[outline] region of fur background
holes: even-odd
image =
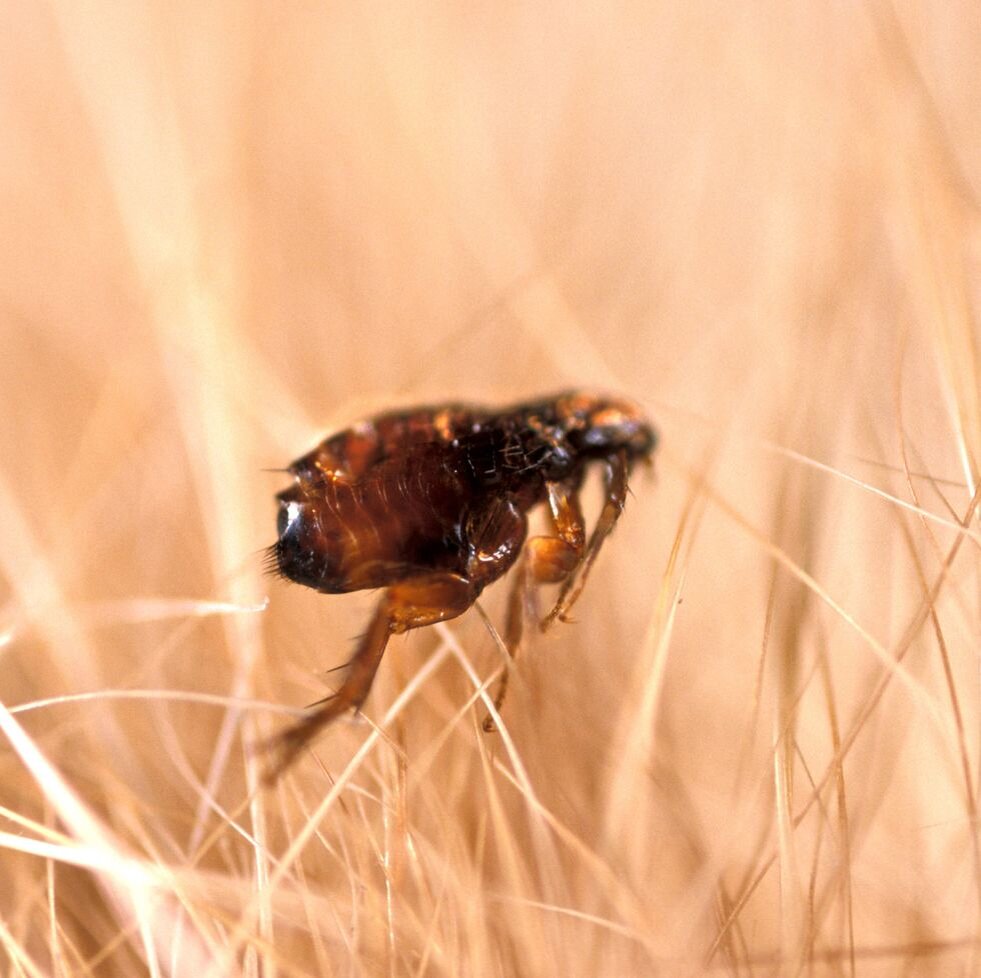
[[[981,29],[974,4],[586,3],[34,3],[7,0],[0,49],[0,823],[0,970],[16,976],[420,976],[978,975],[981,862],[978,839],[981,410],[979,345]],[[367,593],[329,599],[261,576],[259,549],[273,540],[280,468],[335,428],[378,409],[451,398],[503,403],[572,386],[602,387],[639,399],[661,431],[655,479],[642,477],[570,625],[535,640],[516,669],[500,735],[484,736],[478,690],[501,665],[479,613],[392,642],[362,720],[336,726],[269,792],[256,789],[262,758],[248,748],[326,691],[374,602]],[[500,626],[504,584],[480,602]]]

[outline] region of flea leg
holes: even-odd
[[[576,486],[555,481],[546,485],[551,520],[556,536],[538,536],[527,540],[509,595],[505,632],[505,643],[512,661],[516,659],[521,649],[525,619],[538,620],[537,586],[546,583],[558,583],[566,579],[580,563],[585,545],[585,528]],[[499,712],[506,696],[510,669],[506,669],[499,682],[494,698],[494,709]],[[483,724],[485,732],[492,732],[495,726],[492,716],[488,715]]]
[[[308,714],[274,738],[270,744],[273,756],[265,775],[266,782],[271,784],[289,767],[301,752],[320,731],[349,710],[358,709],[367,697],[390,635],[397,634],[458,616],[468,609],[476,598],[478,591],[470,581],[461,576],[448,573],[435,573],[414,578],[390,587],[381,600],[349,664],[342,685],[332,696],[314,706]]]
[[[620,452],[607,459],[604,473],[605,503],[578,565],[565,577],[555,606],[541,623],[541,630],[545,630],[557,619],[567,621],[567,615],[581,594],[593,564],[604,542],[612,531],[624,507],[627,492],[628,466],[625,454]]]

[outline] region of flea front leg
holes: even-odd
[[[561,583],[568,580],[582,561],[586,543],[584,522],[577,485],[552,481],[546,486],[550,520],[556,535],[534,537],[528,541],[525,552],[526,574],[515,584],[527,590],[523,605],[512,600],[509,613],[509,631],[513,634],[515,650],[521,643],[523,615],[516,614],[520,610],[535,612],[535,593],[539,585]]]
[[[342,684],[334,694],[315,706],[300,720],[275,737],[271,744],[273,757],[265,776],[267,783],[273,783],[293,762],[299,754],[321,730],[348,711],[358,709],[367,697],[390,636],[459,616],[472,605],[478,591],[466,577],[449,573],[434,573],[417,577],[390,587],[378,604],[367,630],[362,637],[350,662]]]
[[[555,606],[540,624],[544,632],[557,619],[566,621],[569,612],[581,594],[593,564],[603,544],[613,529],[623,510],[626,498],[629,467],[625,453],[621,451],[606,460],[604,475],[605,499],[603,508],[580,561],[574,569],[565,577]]]
[[[556,535],[533,537],[527,541],[509,595],[504,639],[507,650],[512,660],[517,659],[522,643],[525,619],[538,620],[537,589],[541,584],[562,582],[580,564],[585,545],[585,527],[576,485],[569,483],[551,482],[546,485],[550,519]],[[499,712],[507,692],[509,670],[504,670],[494,697],[494,709]],[[483,724],[484,731],[491,732],[494,728],[494,720],[488,715]]]

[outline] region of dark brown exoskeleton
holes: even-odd
[[[556,604],[540,623],[542,629],[565,616],[580,594],[595,557],[622,511],[633,464],[651,459],[657,433],[639,409],[627,401],[588,392],[575,391],[497,411],[455,404],[384,414],[332,436],[289,466],[296,482],[279,494],[278,542],[268,551],[273,568],[285,578],[326,593],[386,588],[339,689],[276,739],[278,754],[271,776],[283,770],[320,729],[348,710],[359,708],[367,695],[390,635],[457,617],[470,608],[485,587],[519,563],[508,607],[504,641],[513,656],[521,642],[524,616],[533,608],[536,585],[561,584]],[[579,497],[586,469],[595,462],[603,468],[605,503],[588,542]],[[528,537],[527,511],[546,502],[553,535]]]

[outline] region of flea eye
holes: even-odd
[[[613,440],[614,431],[610,429],[601,427],[593,427],[586,430],[583,435],[582,441],[585,446],[594,447],[607,447]]]

